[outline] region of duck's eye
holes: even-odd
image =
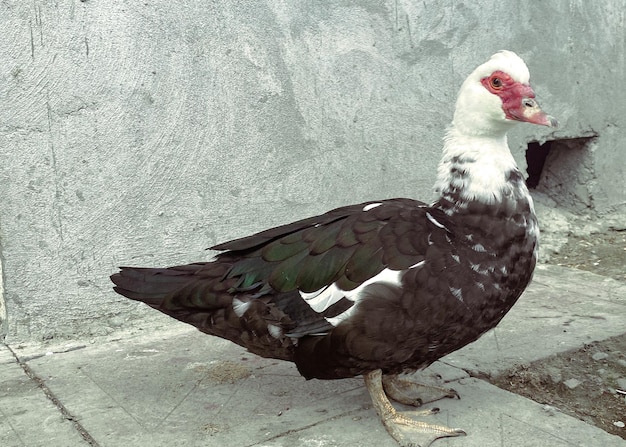
[[[491,87],[496,90],[498,90],[502,88],[503,86],[502,79],[496,76],[495,76],[490,79],[490,81]]]

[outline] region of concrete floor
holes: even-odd
[[[0,345],[0,447],[71,446],[168,446],[307,447],[398,446],[379,422],[361,378],[333,381],[305,381],[289,363],[259,358],[228,342],[201,334],[192,328],[164,317],[149,329],[123,332],[105,338],[44,345]],[[441,412],[428,419],[467,431],[467,437],[436,440],[434,447],[507,447],[626,446],[626,441],[551,408],[500,389],[476,378],[502,371],[515,364],[527,362],[626,332],[626,285],[604,277],[566,268],[539,266],[533,284],[498,327],[473,344],[446,357],[419,375],[457,389],[462,398],[436,402]]]

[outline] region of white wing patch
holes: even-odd
[[[366,212],[379,206],[383,204],[381,203],[371,203],[367,205],[362,210]]]
[[[249,308],[251,304],[251,301],[245,302],[237,298],[233,298],[232,305],[234,311],[237,316],[237,317],[241,318],[244,314]]]
[[[490,273],[493,273],[495,267],[491,266],[486,267],[488,268],[483,269],[481,265],[482,264],[477,264],[470,262],[470,266],[472,270],[482,275],[486,275]]]
[[[268,331],[271,336],[277,339],[281,337],[283,334],[283,330],[278,326],[272,324],[268,324]]]
[[[462,289],[460,288],[449,287],[449,289],[453,296],[459,300],[459,301],[464,302],[462,294]]]
[[[393,285],[398,287],[401,283],[401,277],[403,272],[398,270],[384,269],[378,274],[362,283],[360,286],[350,291],[343,292],[347,298],[353,301],[358,302],[359,296],[366,287],[371,284],[376,283],[385,283]]]
[[[330,285],[311,293],[307,293],[300,291],[300,295],[305,301],[315,312],[320,313],[324,311],[337,302],[345,296],[345,291],[340,290],[334,283]]]
[[[426,215],[429,221],[438,227],[444,229],[446,229],[446,227],[435,219],[428,211],[426,214]]]
[[[325,318],[327,322],[336,327],[337,326],[343,321],[347,319],[353,314],[356,307],[356,305],[354,305],[344,312],[334,317],[326,318]]]
[[[329,323],[335,326],[352,315],[356,307],[364,289],[368,286],[375,283],[384,283],[396,286],[400,286],[403,272],[388,269],[384,269],[380,273],[369,279],[353,290],[346,291],[342,290],[334,283],[326,287],[314,292],[308,293],[300,291],[300,295],[303,299],[315,312],[319,313],[323,312],[343,298],[345,298],[355,303],[355,304],[342,313],[331,318],[325,318]]]
[[[424,266],[426,262],[427,261],[423,260],[413,265],[409,266],[409,270],[410,269],[420,268]]]

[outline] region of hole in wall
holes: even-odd
[[[526,152],[527,171],[528,175],[526,182],[528,189],[534,189],[538,186],[543,168],[548,154],[551,147],[552,141],[547,141],[543,144],[536,142],[529,142]]]
[[[596,135],[590,137],[586,137],[551,140],[544,143],[529,142],[526,152],[527,171],[528,175],[526,182],[528,187],[543,193],[550,197],[559,205],[574,211],[583,211],[593,208],[593,195],[596,176],[593,161],[593,153],[596,147]]]

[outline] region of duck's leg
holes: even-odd
[[[382,381],[382,370],[376,370],[364,375],[365,383],[372,399],[373,404],[383,424],[391,436],[403,447],[428,447],[437,439],[444,437],[453,437],[467,434],[462,429],[454,429],[439,425],[431,424],[415,420],[409,417],[413,415],[426,415],[435,413],[439,410],[414,411],[400,413],[392,406],[384,391]]]
[[[388,397],[400,403],[417,407],[427,403],[433,402],[445,398],[460,398],[459,394],[453,389],[417,383],[407,379],[398,377],[398,375],[383,375],[382,382],[384,390]]]

